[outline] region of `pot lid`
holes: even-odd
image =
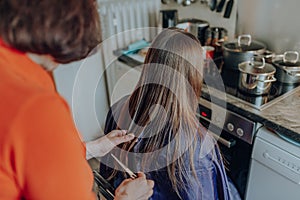
[[[229,51],[236,52],[244,52],[264,50],[266,49],[266,45],[262,43],[251,39],[251,35],[240,35],[237,40],[233,42],[229,42],[224,44],[224,48]]]
[[[275,58],[274,64],[281,65],[279,66],[292,67],[300,67],[300,61],[298,60],[299,58],[299,53],[295,51],[286,51],[283,55],[279,56],[276,57],[278,58]]]
[[[258,61],[257,61],[254,59],[250,61],[243,62],[239,64],[239,70],[242,72],[253,75],[271,75],[275,73],[276,71],[275,67],[273,65],[266,63],[265,62],[264,58],[259,58],[262,60]]]

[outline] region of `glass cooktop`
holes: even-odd
[[[290,92],[294,89],[300,85],[298,84],[288,84],[277,82],[276,82],[272,84],[270,91],[268,94],[260,95],[256,95],[248,94],[236,88],[233,88],[225,85],[225,89],[226,93],[236,97],[240,99],[241,100],[246,101],[248,105],[249,105],[260,110],[261,110],[267,107],[266,105],[271,105],[271,103],[276,101],[276,102],[287,96],[289,92]]]
[[[228,94],[234,97],[240,101],[250,106],[259,110],[263,109],[284,98],[294,91],[294,89],[300,86],[300,83],[296,84],[291,84],[283,83],[276,81],[272,83],[271,88],[268,94],[260,95],[256,95],[247,93],[238,89],[239,75],[239,71],[235,70],[228,70],[222,69],[221,74],[224,83],[226,94]],[[204,74],[204,79],[208,79],[213,78],[214,74],[214,73],[218,73],[220,72],[215,72],[209,71],[207,74],[207,70]],[[205,85],[205,80],[204,83]]]

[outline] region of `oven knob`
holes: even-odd
[[[244,134],[244,133],[243,129],[239,128],[237,128],[237,131],[236,131],[238,135],[238,136],[242,137]]]
[[[231,133],[234,129],[234,125],[232,123],[228,123],[227,126],[227,128]]]

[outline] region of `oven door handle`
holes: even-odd
[[[228,148],[230,148],[234,146],[235,146],[236,142],[236,140],[232,139],[229,141],[214,133],[212,133],[213,137],[219,142]]]

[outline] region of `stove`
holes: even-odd
[[[229,95],[233,99],[245,105],[247,105],[260,111],[268,107],[281,100],[292,93],[300,84],[287,84],[276,81],[272,83],[269,94],[259,95],[248,94],[238,89],[239,77],[240,73],[238,70],[224,69],[220,70],[220,68],[216,67],[215,63],[210,60],[204,64],[204,83],[202,93],[199,104],[199,110],[198,115],[201,120],[205,120],[209,124],[215,126],[233,136],[237,139],[252,145],[256,132],[260,126],[259,123],[226,108],[226,100],[224,98]],[[223,81],[225,87],[222,87],[222,84],[217,84],[221,81]],[[212,102],[214,96],[220,99],[218,103],[215,98]],[[215,89],[212,91],[208,91],[208,87]],[[226,141],[225,145],[229,146],[230,142]],[[225,96],[218,95],[218,93],[223,94]],[[221,131],[212,131],[218,133]],[[214,91],[218,91],[215,95]]]
[[[247,93],[238,89],[239,75],[240,74],[238,70],[231,70],[223,69],[221,72],[221,76],[223,80],[226,94],[228,94],[247,105],[248,105],[258,110],[262,110],[268,107],[281,100],[292,93],[295,88],[299,86],[300,86],[300,83],[290,84],[286,83],[282,83],[278,81],[273,82],[271,86],[271,88],[268,94],[260,95],[247,94]],[[206,80],[209,79],[213,79],[215,74],[210,72],[204,74]]]

